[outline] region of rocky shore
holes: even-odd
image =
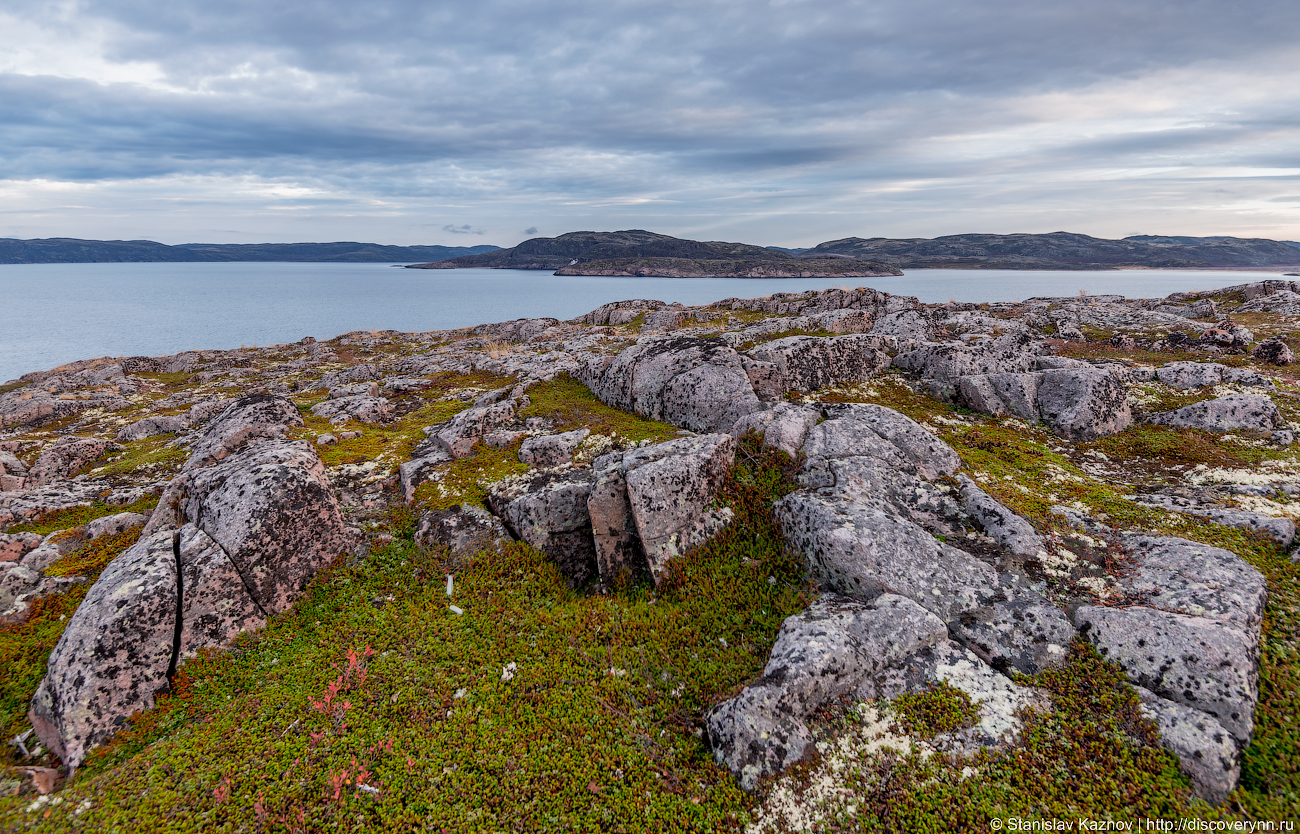
[[[365,332],[263,348],[86,360],[0,385],[0,654],[12,670],[0,698],[9,745],[0,806],[7,828],[158,824],[156,802],[128,802],[145,780],[197,818],[287,827],[438,824],[533,828],[555,819],[580,827],[778,831],[940,822],[976,828],[997,812],[1293,814],[1300,767],[1286,741],[1300,674],[1295,543],[1300,460],[1294,445],[1300,388],[1289,343],[1300,315],[1300,284],[1272,280],[1161,299],[1037,298],[1018,303],[929,305],[869,289],[785,293],[691,307],[644,299],[610,303],[574,320],[530,319],[429,333]],[[566,766],[558,743],[609,767]],[[582,265],[638,274],[633,260]]]

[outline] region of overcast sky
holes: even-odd
[[[643,228],[686,237],[796,246],[847,236],[929,237],[962,232],[1082,232],[1110,238],[1142,233],[1253,236],[1300,240],[1300,4],[1294,0],[928,0],[721,2],[442,0],[4,0],[0,5],[0,237],[153,238],[167,243],[333,240],[509,246],[529,237],[582,229]]]

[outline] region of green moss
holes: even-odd
[[[9,533],[32,532],[44,535],[60,530],[78,527],[98,518],[124,512],[150,513],[157,504],[157,496],[147,495],[130,504],[118,506],[98,501],[86,506],[73,507],[44,514],[35,520],[7,528]]]
[[[474,504],[486,506],[489,485],[507,477],[527,471],[528,467],[518,460],[519,442],[505,448],[494,448],[477,443],[471,456],[459,459],[439,468],[437,478],[425,482],[417,488],[413,505],[420,510],[443,509],[459,504]]]
[[[890,708],[895,718],[896,732],[916,738],[925,739],[974,725],[978,719],[978,703],[972,701],[967,693],[943,681],[937,684],[931,684],[921,692],[904,694],[890,702]]]
[[[548,558],[522,544],[479,555],[456,576],[454,598],[445,597],[446,553],[420,550],[404,538],[373,552],[367,561],[323,572],[292,612],[275,617],[264,631],[243,636],[229,652],[210,653],[182,666],[171,694],[88,760],[48,817],[25,814],[30,798],[0,799],[0,823],[31,823],[35,830],[94,830],[213,830],[708,831],[740,829],[751,800],[715,762],[698,734],[701,712],[759,674],[781,621],[809,601],[799,561],[788,554],[770,514],[773,500],[793,487],[778,458],[750,445],[721,494],[737,519],[717,540],[684,557],[657,591],[641,585],[604,597],[573,593]],[[516,664],[513,680],[501,679],[510,663]],[[448,611],[449,601],[464,609],[463,617]]]
[[[146,474],[152,478],[164,478],[176,473],[189,457],[188,451],[172,444],[175,439],[173,434],[165,434],[123,444],[124,450],[114,454],[90,471],[94,476],[112,478]]]
[[[613,436],[632,442],[647,440],[657,442],[677,437],[677,429],[669,424],[649,419],[604,405],[585,385],[566,374],[558,374],[555,380],[538,383],[526,391],[532,405],[518,413],[521,420],[531,417],[545,417],[555,422],[557,433],[586,427],[594,434]]]
[[[31,383],[20,380],[5,384],[0,385],[0,394],[4,394],[19,389]]]

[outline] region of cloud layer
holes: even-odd
[[[922,0],[726,2],[414,0],[261,2],[225,0],[14,2],[0,16],[0,234],[15,236],[149,237],[170,242],[362,238],[394,243],[451,243],[471,234],[501,245],[574,229],[640,227],[693,236],[800,246],[844,235],[928,236],[963,231],[1083,231],[1096,234],[1223,233],[1300,239],[1300,69],[1293,59],[1300,7],[1291,0],[1045,3],[1025,0]]]

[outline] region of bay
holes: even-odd
[[[194,349],[219,349],[290,342],[309,335],[323,340],[353,330],[429,331],[528,317],[572,318],[611,301],[643,297],[695,306],[729,297],[751,297],[839,286],[869,286],[891,293],[915,296],[926,302],[1018,301],[1032,296],[1118,293],[1130,297],[1155,297],[1178,291],[1215,288],[1276,277],[1273,273],[1175,270],[1098,271],[962,270],[913,270],[903,276],[866,279],[709,279],[561,277],[542,271],[494,270],[405,270],[385,264],[236,263],[125,263],[0,265],[0,381],[77,360],[102,356],[159,355]]]

